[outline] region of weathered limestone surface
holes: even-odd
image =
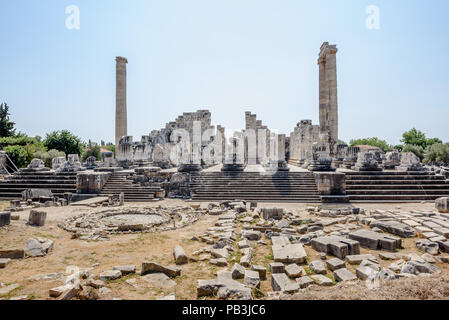
[[[383,221],[375,220],[370,223],[370,227],[373,228],[377,227],[384,231],[388,232],[392,234],[407,238],[409,238],[414,237],[416,233],[415,232],[413,228],[405,224],[401,223],[397,221]]]
[[[106,183],[111,174],[110,172],[95,172],[90,171],[86,172],[79,172],[77,175],[77,194],[99,194]]]
[[[375,256],[371,254],[362,254],[360,255],[350,255],[346,256],[345,260],[350,264],[353,265],[359,264],[363,261],[368,259],[371,260],[376,260]]]
[[[185,264],[188,262],[188,258],[184,250],[181,246],[176,246],[173,251],[174,258],[177,265]]]
[[[237,263],[235,263],[231,270],[232,279],[243,279],[245,275],[245,268],[239,264]]]
[[[249,267],[251,264],[253,257],[254,253],[254,249],[252,248],[246,248],[242,250],[243,255],[240,260],[240,264],[245,267]]]
[[[348,254],[353,255],[360,253],[360,247],[358,242],[353,240],[337,236],[325,236],[312,239],[311,244],[313,249],[317,251],[326,253],[331,254],[343,260]]]
[[[410,152],[405,152],[401,154],[401,161],[400,166],[397,167],[397,170],[402,171],[420,171],[424,170],[420,160],[414,153]]]
[[[175,266],[164,266],[154,262],[143,262],[142,265],[141,275],[145,275],[151,273],[163,273],[167,275],[168,276],[173,278],[181,275],[181,269]]]
[[[275,262],[292,263],[303,263],[307,255],[302,245],[300,244],[289,244],[285,245],[272,245],[274,260]]]
[[[117,270],[121,272],[122,276],[123,275],[133,274],[136,273],[136,266],[134,265],[125,265],[121,266],[115,266],[114,265],[113,270]]]
[[[320,260],[314,260],[316,261],[312,261],[309,265],[309,269],[318,274],[326,274],[326,267],[324,263]]]
[[[362,247],[365,247],[373,250],[382,249],[393,251],[397,249],[401,248],[402,243],[401,239],[393,236],[389,236],[378,233],[372,231],[364,230],[358,230],[349,234],[349,238],[358,241]]]
[[[345,268],[341,268],[339,269],[334,271],[334,275],[335,279],[339,282],[347,281],[356,280],[357,278],[352,272]]]
[[[333,258],[326,261],[326,263],[327,267],[332,271],[334,271],[340,269],[345,268],[345,263],[344,261],[337,258]]]
[[[315,283],[315,281],[311,279],[311,278],[307,276],[303,276],[303,277],[297,279],[297,282],[300,288],[302,289],[306,288],[311,285]]]
[[[416,244],[417,248],[423,251],[432,255],[437,255],[439,252],[439,245],[437,242],[433,242],[427,239],[421,239],[417,241],[416,240]]]
[[[449,213],[449,197],[442,197],[435,200],[435,208],[441,213]]]
[[[11,218],[11,213],[9,212],[4,212],[0,213],[0,227],[6,226],[10,224]]]
[[[31,210],[29,216],[28,224],[34,226],[44,226],[45,224],[47,213],[44,211]]]
[[[261,280],[266,280],[266,273],[267,271],[265,267],[260,265],[252,265],[251,270],[256,271],[259,273],[259,276]]]
[[[26,241],[24,249],[24,252],[26,256],[35,257],[42,257],[46,255],[53,247],[53,241],[48,239],[38,238],[31,238]]]
[[[104,281],[113,280],[119,279],[122,275],[121,271],[119,270],[108,270],[101,273],[100,274],[100,280]]]
[[[197,289],[197,297],[210,296],[217,296],[222,299],[233,299],[248,300],[252,300],[252,294],[251,289],[238,282],[233,280],[217,279],[212,279],[210,280],[198,280]]]
[[[305,270],[301,267],[296,264],[290,264],[285,267],[285,271],[288,276],[293,279],[296,278],[298,278],[302,276],[305,276]]]
[[[321,195],[346,195],[346,177],[344,173],[336,172],[315,172],[314,175],[318,190]]]
[[[0,258],[0,268],[5,268],[11,261],[11,259],[9,258]]]
[[[298,291],[299,287],[298,283],[293,281],[289,279],[285,273],[275,273],[277,274],[272,274],[271,282],[273,290],[276,291],[281,291],[287,293],[293,293]]]
[[[332,286],[333,284],[332,280],[325,276],[321,274],[316,274],[318,275],[312,275],[311,277],[315,282],[317,284],[320,286]]]
[[[260,277],[258,272],[250,270],[246,270],[244,276],[244,285],[245,285],[250,288],[259,288],[260,286]]]
[[[0,249],[0,258],[1,258],[8,259],[6,258],[15,259],[23,259],[25,254],[23,249]]]
[[[272,274],[277,273],[284,273],[285,271],[285,267],[283,263],[277,262],[272,262],[274,263],[270,263],[270,271]]]

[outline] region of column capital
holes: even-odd
[[[320,48],[320,51],[318,60],[318,64],[325,62],[326,56],[329,54],[336,54],[338,51],[336,45],[329,45],[329,43],[328,42],[324,42]]]
[[[128,63],[128,61],[125,57],[117,56],[116,58],[116,62],[119,63],[126,63],[124,64]]]

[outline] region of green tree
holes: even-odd
[[[26,149],[22,146],[18,145],[11,145],[13,146],[8,146],[4,148],[4,150],[7,154],[9,157],[18,168],[21,168],[26,167],[29,162],[28,154]]]
[[[402,152],[410,152],[414,153],[417,157],[419,157],[421,161],[423,160],[425,155],[424,153],[424,149],[421,146],[408,144],[403,147]]]
[[[47,134],[45,139],[43,143],[48,150],[54,149],[63,152],[68,155],[71,154],[76,154],[81,155],[84,145],[79,137],[76,136],[67,130],[63,130],[61,131],[55,131]]]
[[[403,133],[403,139],[400,141],[406,145],[410,145],[419,146],[425,149],[429,146],[434,144],[437,143],[442,143],[441,139],[435,138],[430,138],[428,139],[425,134],[421,131],[416,129],[417,128],[412,128],[411,130]]]
[[[384,152],[388,152],[392,149],[385,140],[382,140],[376,137],[371,137],[373,138],[368,138],[354,139],[350,141],[350,146],[364,145],[368,145],[378,147]]]
[[[6,103],[2,103],[1,105],[0,103],[0,137],[10,137],[15,135],[15,128],[14,130],[15,123],[11,121],[10,122],[9,115],[10,115],[9,111],[9,107]]]
[[[427,138],[426,144],[426,148],[435,144],[441,144],[444,142],[438,138],[429,138],[428,140]]]

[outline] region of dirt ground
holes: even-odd
[[[204,215],[194,224],[178,230],[164,232],[120,235],[111,235],[108,241],[90,241],[72,240],[71,235],[57,226],[58,222],[66,218],[92,209],[90,207],[61,207],[45,208],[47,215],[46,225],[42,227],[33,227],[26,225],[30,210],[20,212],[20,221],[11,221],[11,225],[0,229],[0,249],[23,248],[26,240],[32,237],[48,238],[54,241],[54,247],[50,253],[44,257],[14,260],[5,268],[0,270],[0,282],[6,285],[16,283],[20,286],[8,295],[0,296],[4,299],[25,295],[30,299],[48,299],[50,289],[64,284],[59,280],[30,280],[29,278],[37,275],[55,273],[66,274],[67,267],[76,266],[82,270],[88,269],[91,274],[98,274],[119,265],[136,265],[138,273],[107,283],[112,292],[101,296],[102,299],[119,299],[142,300],[154,299],[170,294],[175,294],[176,299],[196,299],[197,280],[216,278],[217,271],[230,269],[234,262],[240,259],[238,251],[230,257],[228,267],[221,268],[210,265],[208,261],[192,262],[182,266],[182,275],[174,279],[176,286],[171,288],[164,288],[147,282],[138,274],[144,261],[154,261],[165,265],[173,264],[173,248],[177,245],[181,245],[189,256],[195,251],[208,245],[190,238],[202,234],[218,220],[217,216]],[[402,282],[411,287],[411,281],[397,280],[383,288],[369,291],[364,284],[352,285],[346,289],[339,286],[329,288],[315,287],[288,298],[303,299],[394,299],[401,296],[398,292],[405,291],[405,299],[438,298],[449,298],[448,264],[436,263],[444,272],[436,280],[428,278],[418,283],[433,289],[432,293],[424,294],[419,289],[404,291]],[[356,206],[367,209],[398,209],[402,211],[419,210],[434,211],[433,203],[417,203],[415,204],[357,204]],[[268,266],[272,261],[271,242],[267,240],[267,246],[256,246],[253,264]],[[307,204],[264,204],[260,207],[281,207],[308,217],[305,211]],[[157,203],[125,204],[132,206],[160,206],[189,205],[195,203],[178,200],[165,200]],[[255,292],[256,298],[264,298],[267,292],[272,291],[269,271],[266,280],[261,282],[261,288]],[[403,253],[417,252],[414,239],[405,239]],[[319,254],[308,246],[304,246],[308,256],[308,262],[319,259]],[[392,262],[380,260],[382,266],[386,267]],[[361,248],[361,253],[367,253],[371,251]],[[348,269],[354,271],[355,267],[348,264]],[[135,279],[134,283],[128,284],[128,279]],[[202,207],[206,207],[208,203],[202,203]],[[373,253],[378,256],[379,251]]]

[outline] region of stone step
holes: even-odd
[[[380,185],[375,184],[371,185],[353,185],[349,184],[351,185],[347,185],[346,190],[350,190],[371,189],[412,189],[410,190],[417,189],[423,189],[421,188],[430,189],[445,189],[449,190],[449,184],[406,184],[384,185]]]
[[[348,185],[369,185],[367,184],[374,185],[383,185],[387,184],[392,185],[410,184],[414,185],[427,184],[449,184],[444,180],[347,180],[346,183]]]
[[[421,176],[409,177],[403,176],[405,177],[391,176],[381,176],[370,178],[372,177],[364,176],[358,176],[356,177],[346,176],[346,180],[349,181],[446,181],[445,177],[441,176]]]
[[[392,202],[396,201],[411,200],[415,201],[434,200],[442,196],[440,195],[434,195],[430,194],[424,195],[393,195],[389,194],[391,195],[349,195],[350,202],[351,201],[355,201],[362,200],[367,202],[372,201],[392,201]]]
[[[266,198],[248,197],[243,199],[242,197],[238,198],[247,201],[252,201],[270,203],[320,203],[321,201],[319,197],[318,199],[312,198],[306,198],[302,199],[296,198],[288,198],[284,197],[280,198]],[[196,197],[191,199],[194,201],[209,202],[218,202],[224,200],[234,200],[237,198],[231,197],[224,197],[216,198],[210,197],[198,198]]]
[[[347,190],[347,195],[379,195],[390,194],[393,192],[397,195],[418,195],[427,194],[440,195],[440,196],[444,195],[449,194],[449,189],[447,190],[420,190],[415,190],[363,190]]]
[[[348,176],[360,175],[371,176],[392,175],[398,176],[421,175],[435,175],[435,173],[430,171],[410,171],[406,172],[402,171],[350,171],[344,173]]]

